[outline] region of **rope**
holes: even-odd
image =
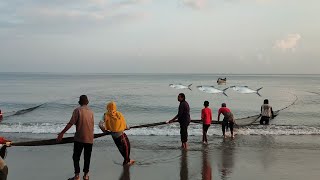
[[[47,103],[43,103],[43,104],[38,105],[30,108],[19,110],[15,112],[8,112],[9,115],[5,116],[4,117],[4,118],[8,118],[14,116],[25,114],[39,108],[40,107],[46,104]]]

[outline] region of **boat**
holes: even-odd
[[[221,78],[219,77],[217,81],[217,84],[220,85],[226,85],[226,80],[227,80],[225,76],[225,78]]]

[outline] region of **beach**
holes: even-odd
[[[318,179],[320,170],[318,159],[320,152],[320,137],[311,135],[297,136],[250,136],[238,135],[234,140],[228,139],[224,140],[220,137],[214,136],[210,136],[208,146],[202,144],[199,136],[193,136],[189,137],[190,147],[188,151],[183,151],[179,149],[179,137],[161,136],[160,137],[152,136],[147,137],[141,136],[130,136],[132,148],[131,157],[136,160],[136,164],[128,168],[122,168],[122,158],[113,143],[111,137],[104,137],[95,141],[91,162],[90,175],[90,179],[148,180],[146,179],[161,180],[165,179],[174,180],[178,179],[182,180],[193,179],[205,180],[212,179],[236,179],[240,180],[251,179],[272,179],[276,180],[281,179],[307,179],[309,180]],[[8,179],[46,179],[50,180],[59,179],[66,179],[73,176],[72,155],[72,144],[37,147],[11,147],[8,151],[8,155],[6,160],[9,167],[9,174]]]
[[[319,0],[304,1],[298,0],[157,0],[30,0],[1,0],[0,6],[0,180],[56,180],[79,179],[79,168],[78,163],[80,154],[80,179],[87,180],[88,162],[91,157],[89,180],[320,180],[320,50]]]

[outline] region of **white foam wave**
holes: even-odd
[[[279,126],[275,125],[263,126],[257,125],[259,126],[242,127],[238,129],[234,129],[236,134],[245,135],[320,135],[320,127],[302,126]],[[26,124],[18,123],[16,124],[2,124],[0,127],[0,132],[11,133],[21,133],[44,134],[56,134],[60,132],[64,128],[65,124],[36,123]],[[152,128],[146,128],[132,129],[125,132],[129,135],[148,136],[176,136],[180,135],[179,126],[178,124],[170,124],[172,125],[154,127]],[[202,125],[191,124],[187,133],[191,136],[202,136]],[[214,135],[221,136],[221,126],[214,125],[209,128],[208,135]],[[94,131],[96,133],[102,133],[98,126],[95,126]],[[75,127],[73,127],[67,132],[70,134],[75,132]]]

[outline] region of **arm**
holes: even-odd
[[[168,123],[172,123],[177,121],[177,119],[179,116],[179,115],[178,113],[175,117],[168,121]]]
[[[219,123],[220,120],[221,108],[218,110],[218,119],[217,119]]]
[[[62,131],[58,134],[57,141],[60,142],[63,138],[63,136],[65,133],[66,132],[71,128],[73,124],[69,123],[68,123]]]
[[[274,117],[274,113],[272,107],[271,108],[272,120]]]
[[[77,123],[79,116],[79,112],[76,110],[74,110],[74,111],[70,120],[70,121],[65,127],[58,135],[57,140],[57,142],[60,142],[62,140],[63,136],[73,125]]]
[[[102,117],[101,121],[99,123],[99,128],[100,128],[102,132],[107,132],[105,125],[105,120],[106,122],[105,117],[105,113]]]
[[[202,108],[201,115],[201,120],[204,121],[205,117],[204,110]]]
[[[182,108],[180,103],[178,113],[175,117],[168,121],[167,122],[167,123],[171,123],[176,122],[178,118],[182,113]]]

